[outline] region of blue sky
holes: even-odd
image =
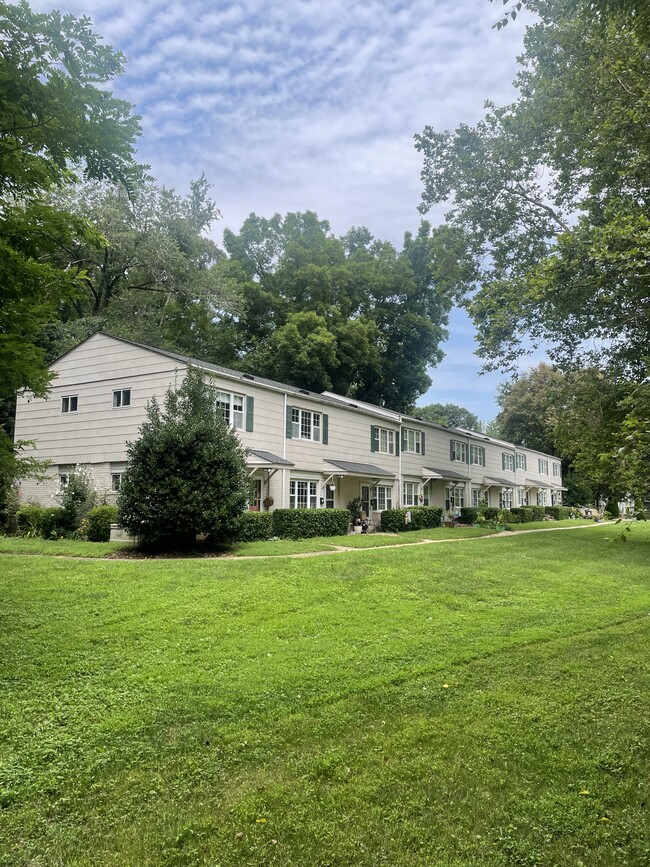
[[[191,179],[206,174],[224,219],[213,231],[218,241],[225,226],[237,231],[250,211],[265,216],[310,208],[329,221],[335,234],[361,224],[400,247],[404,231],[418,229],[421,160],[413,146],[413,135],[429,124],[440,130],[478,121],[486,98],[503,105],[514,98],[513,80],[527,14],[500,31],[491,28],[502,8],[485,0],[346,0],[239,0],[168,2],[153,0],[62,0],[61,11],[90,16],[96,31],[127,56],[126,71],[113,90],[134,104],[144,123],[139,158],[150,165],[157,181],[184,191]],[[501,375],[479,376],[480,361],[473,355],[473,328],[463,311],[453,312],[445,361],[431,372],[433,386],[418,402],[453,402],[466,406],[485,421],[495,416],[494,392]],[[427,215],[434,224],[442,219],[444,208]],[[47,11],[53,4],[36,0],[32,8]]]

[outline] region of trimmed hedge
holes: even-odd
[[[382,512],[381,521],[381,531],[386,532],[392,532],[396,533],[438,527],[443,513],[442,508],[427,506],[411,507],[412,508],[390,509]],[[411,521],[407,524],[406,518],[409,511],[411,515]]]
[[[90,510],[88,516],[88,521],[87,540],[93,542],[106,542],[110,540],[110,527],[111,523],[117,523],[117,507],[110,505],[101,505]]]
[[[272,512],[272,519],[273,535],[283,538],[289,538],[293,539],[326,536],[346,535],[350,521],[350,514],[347,509],[277,509]]]
[[[274,534],[273,525],[273,512],[263,512],[247,511],[242,513],[238,522],[237,541],[243,542],[266,541],[272,538]]]
[[[71,533],[74,529],[69,513],[61,507],[43,507],[37,504],[28,504],[17,511],[17,520],[19,532],[23,535],[38,535],[46,539],[67,535]]]
[[[520,523],[528,523],[544,520],[544,507],[540,506],[522,506],[520,507],[514,507],[510,510],[514,515],[519,516]]]
[[[545,514],[557,520],[563,520],[567,519],[571,517],[572,509],[568,507],[562,506],[546,506],[545,509]]]
[[[498,523],[501,525],[516,524],[521,523],[521,519],[519,515],[510,510],[504,510],[499,511],[498,519]]]
[[[476,507],[462,507],[460,510],[460,515],[459,522],[462,524],[472,524],[476,523],[478,518],[481,513],[480,509]]]

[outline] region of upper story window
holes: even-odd
[[[516,453],[516,465],[517,469],[521,469],[526,470],[527,468],[526,455],[522,453]]]
[[[470,463],[482,466],[485,466],[485,448],[481,446],[470,445]]]
[[[128,407],[131,405],[131,388],[127,389],[113,390],[113,403],[112,401],[113,408]]]
[[[78,411],[78,395],[71,395],[62,397],[61,410],[62,413],[70,413]]]
[[[466,463],[467,461],[467,444],[460,441],[450,440],[450,457],[452,461],[460,461]]]
[[[227,424],[239,430],[243,429],[244,421],[244,396],[221,391],[217,391],[215,398],[216,405],[222,412],[225,420]]]
[[[514,455],[507,453],[502,453],[502,470],[514,471]]]
[[[548,475],[548,460],[544,459],[538,459],[538,468],[539,474],[543,474]]]
[[[371,451],[392,455],[399,454],[398,447],[399,444],[397,435],[395,431],[372,425],[370,429],[371,437]]]
[[[311,440],[317,442],[321,442],[321,414],[319,413],[293,407],[291,411],[291,416],[292,438]]]
[[[560,477],[561,475],[561,467],[560,463],[554,462],[553,465],[553,476],[556,477]]]
[[[421,432],[413,429],[404,429],[403,434],[403,448],[405,452],[417,454],[424,454],[423,443],[423,436]]]

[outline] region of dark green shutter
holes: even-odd
[[[425,456],[425,433],[421,431],[421,454]]]
[[[322,418],[322,441],[324,445],[328,445],[328,415],[323,413]]]
[[[454,458],[454,441],[450,439],[450,458],[453,462]]]
[[[251,432],[254,430],[254,398],[251,396],[246,396],[246,431]]]
[[[371,440],[371,452],[377,452],[379,449],[379,428],[376,426],[371,426],[370,430]]]
[[[292,407],[287,404],[286,417],[286,438],[292,438]]]
[[[399,456],[400,452],[400,433],[398,430],[395,434],[395,452],[396,456]]]

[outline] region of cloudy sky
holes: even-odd
[[[413,135],[428,124],[442,130],[463,122],[474,123],[481,115],[485,99],[504,104],[515,97],[511,86],[527,15],[499,31],[492,29],[502,6],[483,0],[237,0],[173,0],[60,0],[60,11],[91,16],[95,30],[128,57],[125,75],[115,84],[115,92],[133,103],[144,122],[139,158],[150,165],[156,179],[183,192],[191,179],[206,174],[224,219],[214,232],[218,241],[224,225],[236,231],[250,211],[265,216],[309,208],[330,221],[333,231],[341,234],[354,225],[366,225],[376,236],[401,246],[404,231],[417,229],[421,160],[413,146]],[[485,421],[495,415],[494,390],[501,376],[477,374],[481,363],[473,356],[472,326],[458,310],[452,316],[446,361],[432,372],[433,387],[419,402],[454,402],[468,407]],[[53,2],[32,1],[33,9],[52,9]],[[442,219],[441,211],[428,215],[434,223]]]

